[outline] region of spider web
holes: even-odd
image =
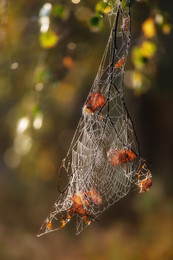
[[[139,188],[139,172],[140,174],[140,179],[145,179],[150,173],[144,160],[140,154],[138,141],[136,135],[133,124],[124,101],[124,68],[129,50],[131,25],[130,8],[130,0],[121,1],[117,0],[107,2],[105,9],[108,5],[110,8],[108,15],[110,26],[110,34],[100,66],[94,82],[83,108],[81,117],[68,152],[62,163],[58,178],[59,182],[62,168],[68,176],[68,184],[62,192],[58,186],[60,194],[52,210],[39,231],[38,236],[57,230],[63,227],[71,218],[76,217],[76,234],[79,234],[91,222],[97,219],[100,214],[117,201],[128,194],[133,189]],[[88,199],[89,205],[82,205],[87,212],[87,216],[90,217],[90,221],[85,222],[81,215],[71,211],[69,219],[67,212],[74,206],[71,198],[74,194],[85,193],[92,189],[96,190],[103,201],[99,205]],[[135,154],[135,158],[127,163],[119,163],[116,167],[109,162],[108,154],[111,149],[116,149],[119,151],[126,149],[131,151]],[[86,103],[91,93],[101,93],[105,98],[105,104],[93,113],[88,113],[86,109]]]

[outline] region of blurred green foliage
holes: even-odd
[[[0,170],[0,259],[101,259],[105,260],[120,259],[173,259],[173,253],[171,244],[173,239],[172,230],[173,226],[172,219],[173,210],[172,205],[172,145],[173,147],[172,134],[173,129],[172,114],[173,109],[172,94],[173,41],[172,24],[173,5],[172,1],[153,0],[147,1],[132,1],[132,37],[131,48],[127,65],[125,80],[126,87],[125,95],[129,110],[135,124],[142,152],[145,158],[152,162],[153,184],[151,191],[146,194],[140,195],[136,192],[122,200],[102,216],[99,224],[95,223],[76,239],[71,227],[40,239],[34,237],[46,215],[51,210],[51,206],[58,196],[56,188],[57,174],[61,160],[65,156],[81,113],[81,108],[95,76],[105,47],[109,31],[107,16],[110,11],[109,6],[104,10],[105,3],[96,0],[84,1],[74,4],[70,1],[51,1],[47,3],[42,0],[22,1],[24,0],[12,1],[3,0],[0,4],[0,46],[1,50],[0,63],[0,143]],[[103,11],[103,17],[99,16]]]
[[[40,43],[41,47],[46,48],[53,48],[58,42],[58,37],[54,32],[49,30],[50,31],[45,32],[40,34]]]
[[[54,5],[52,9],[52,14],[56,17],[62,18],[66,18],[67,16],[67,12],[68,14],[66,7],[64,5],[58,4],[60,5]]]

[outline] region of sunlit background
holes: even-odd
[[[152,162],[153,185],[150,191],[144,194],[133,192],[117,203],[100,217],[99,223],[94,223],[79,235],[75,237],[75,221],[61,230],[40,238],[36,237],[37,232],[58,196],[56,184],[58,171],[62,159],[66,154],[79,119],[81,114],[81,109],[94,79],[105,47],[109,32],[108,22],[106,16],[111,11],[109,6],[102,12],[106,1],[92,0],[71,0],[66,1],[56,0],[48,2],[41,0],[0,0],[0,7],[0,155],[0,259],[54,259],[71,260],[75,259],[92,260],[112,260],[141,259],[162,260],[173,259],[173,206],[172,202],[173,158],[173,89],[172,84],[173,62],[173,32],[172,28],[173,2],[162,0],[142,0],[131,1],[132,19],[132,43],[126,68],[125,83],[126,87],[125,96],[128,108],[135,125],[143,157]]]

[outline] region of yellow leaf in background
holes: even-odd
[[[137,46],[135,46],[134,48],[133,46],[132,54],[132,58],[133,64],[134,64],[136,68],[141,69],[145,66],[145,62],[144,57],[141,51],[141,47]]]
[[[46,49],[52,48],[55,47],[58,41],[58,37],[56,33],[50,30],[48,31],[40,34],[40,35],[39,39],[41,47],[45,48]]]
[[[151,58],[155,55],[157,48],[156,49],[156,44],[152,42],[148,41],[144,41],[142,44],[141,48],[141,52],[143,56],[147,58]]]
[[[111,7],[108,5],[105,4],[107,3],[100,1],[102,2],[99,2],[97,3],[95,8],[96,10],[96,12],[100,12],[103,13],[101,12],[105,13],[109,13],[111,11]]]
[[[166,35],[169,35],[172,29],[172,28],[171,24],[164,24],[162,28],[162,32]]]
[[[142,30],[146,38],[151,38],[155,36],[156,34],[156,30],[154,20],[151,18],[147,19],[142,25]]]
[[[141,73],[140,72],[134,71],[132,78],[132,82],[133,86],[134,89],[139,88],[142,86],[143,81],[143,77]]]
[[[108,13],[111,12],[111,8],[112,7],[108,6],[104,9],[104,13]]]

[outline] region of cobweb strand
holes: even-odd
[[[95,79],[82,110],[82,114],[71,144],[66,156],[62,162],[58,179],[58,185],[60,194],[51,212],[43,224],[38,234],[38,236],[63,228],[72,218],[76,218],[76,233],[78,234],[93,221],[98,219],[99,215],[121,198],[125,196],[133,189],[137,189],[141,192],[147,191],[151,185],[151,174],[147,166],[145,161],[140,154],[139,145],[133,123],[128,112],[124,99],[124,79],[125,65],[127,58],[130,44],[131,30],[130,1],[125,0],[123,1],[109,1],[106,5],[111,7],[111,11],[108,15],[110,23],[110,35]],[[62,191],[60,190],[59,183],[62,168],[69,178],[67,187]]]

